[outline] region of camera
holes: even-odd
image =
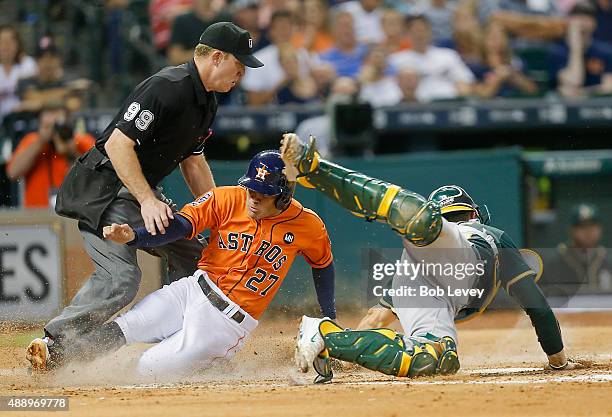
[[[74,128],[70,123],[64,122],[62,123],[55,123],[54,128],[54,134],[56,134],[62,142],[67,142],[71,141],[74,135]]]

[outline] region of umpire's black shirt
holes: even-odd
[[[180,162],[193,155],[201,154],[217,110],[217,103],[214,92],[207,92],[200,78],[193,60],[176,67],[167,67],[140,83],[125,101],[116,116],[96,142],[96,147],[106,156],[104,145],[115,128],[119,129],[127,136],[136,142],[135,151],[141,165],[144,176],[150,185],[154,187],[177,167]]]

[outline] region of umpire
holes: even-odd
[[[164,233],[173,212],[172,203],[165,199],[157,185],[178,166],[193,196],[203,195],[215,185],[211,171],[203,155],[204,144],[212,133],[211,128],[217,109],[216,92],[228,92],[241,80],[246,67],[262,67],[262,63],[252,55],[253,40],[248,32],[229,22],[221,22],[209,26],[201,35],[192,60],[176,67],[167,67],[140,83],[125,101],[113,120],[96,142],[96,146],[78,160],[65,179],[57,196],[56,213],[79,220],[78,226],[85,242],[86,249],[95,265],[95,271],[63,311],[45,326],[45,338],[33,341],[28,349],[28,357],[36,370],[36,364],[31,358],[42,348],[48,356],[46,363],[59,365],[71,338],[81,335],[106,321],[134,299],[142,275],[137,263],[136,249],[104,240],[100,232],[105,225],[126,223],[133,227],[144,225],[150,234]],[[154,250],[153,254],[166,258],[170,279],[174,280],[192,273],[204,247],[196,240],[184,239]]]

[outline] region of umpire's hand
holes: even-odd
[[[151,198],[143,201],[141,204],[141,214],[147,231],[152,235],[156,235],[158,229],[161,234],[165,234],[165,227],[169,227],[169,219],[173,219],[172,209],[165,203],[155,198]]]
[[[108,239],[118,243],[123,244],[127,243],[131,241],[135,238],[135,234],[133,229],[127,224],[118,224],[114,223],[109,226],[105,226],[103,229],[103,235],[105,239]]]

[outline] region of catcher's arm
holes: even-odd
[[[537,284],[530,278],[526,278],[518,281],[509,288],[509,292],[512,297],[517,300],[530,319],[535,329],[540,345],[548,357],[548,363],[546,368],[551,370],[574,369],[583,365],[568,358],[564,349],[561,332],[558,322],[546,299]]]
[[[366,314],[361,320],[356,329],[357,330],[361,330],[377,328],[383,328],[388,327],[391,323],[397,319],[397,318],[390,308],[379,306],[375,306],[370,308]]]

